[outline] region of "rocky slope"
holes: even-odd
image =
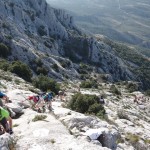
[[[144,79],[145,74],[142,76],[137,77],[137,72],[136,74],[133,70],[137,68],[134,66],[138,65],[138,62],[134,62],[135,64],[131,66],[128,64],[131,62],[125,60],[119,55],[116,54],[116,52],[112,46],[102,40],[98,40],[94,37],[89,37],[83,34],[76,26],[72,17],[62,10],[55,9],[48,5],[45,0],[41,1],[41,0],[32,1],[28,0],[20,1],[22,0],[0,0],[0,29],[1,33],[0,38],[0,42],[8,46],[11,50],[11,54],[8,58],[9,61],[16,60],[20,60],[25,63],[28,64],[33,71],[39,67],[37,61],[37,59],[41,61],[43,65],[42,67],[48,70],[48,75],[54,78],[62,80],[66,78],[70,78],[74,79],[80,77],[80,73],[79,71],[80,67],[79,63],[83,62],[91,66],[91,72],[97,72],[101,74],[108,74],[108,81],[129,80],[143,81],[144,85],[147,81],[144,83],[145,78]],[[150,61],[143,56],[141,56],[144,61]],[[147,84],[145,87],[148,88]]]
[[[94,116],[90,116],[79,113],[63,107],[67,101],[69,101],[72,95],[73,95],[79,90],[75,87],[77,83],[69,82],[66,86],[66,95],[64,98],[64,102],[61,102],[59,98],[56,97],[54,102],[52,103],[53,109],[53,113],[43,113],[41,114],[34,111],[29,108],[25,109],[20,106],[27,105],[26,97],[33,94],[33,89],[32,85],[27,84],[25,81],[11,74],[1,71],[0,70],[1,78],[0,87],[0,91],[5,92],[13,102],[13,108],[10,104],[10,107],[15,111],[19,110],[19,108],[22,108],[23,114],[18,118],[13,120],[13,125],[14,135],[11,137],[6,134],[0,136],[0,148],[13,149],[14,146],[18,150],[32,150],[36,149],[40,150],[45,149],[61,150],[66,149],[79,150],[83,149],[92,150],[100,149],[125,150],[127,149],[132,150],[148,150],[150,147],[150,127],[149,123],[150,121],[149,110],[150,112],[149,101],[150,97],[147,97],[140,92],[128,93],[128,88],[127,90],[123,84],[114,85],[119,88],[120,88],[122,93],[119,97],[110,91],[111,84],[99,83],[99,89],[80,89],[82,94],[87,94],[94,95],[105,94],[105,100],[106,104],[104,105],[106,112],[106,117],[104,121]],[[95,133],[98,135],[102,134],[104,137],[99,141],[95,139],[93,141],[88,137]],[[133,95],[137,95],[139,97],[143,97],[143,103],[142,101],[138,104],[133,102]],[[43,115],[47,117],[41,121],[39,120],[33,121],[37,115]],[[38,89],[34,89],[34,91],[39,91]]]

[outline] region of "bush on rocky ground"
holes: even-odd
[[[20,61],[15,61],[13,62],[12,62],[11,66],[9,68],[10,72],[17,74],[17,75],[27,81],[31,81],[32,73],[29,67],[25,64]]]
[[[45,115],[37,115],[31,120],[34,122],[43,120],[47,118],[47,116]]]
[[[98,88],[98,85],[96,81],[94,80],[90,80],[92,81],[85,81],[81,82],[80,87],[83,88]]]
[[[121,93],[115,85],[111,85],[110,90],[111,92],[117,95],[121,95]]]
[[[5,71],[9,71],[16,74],[20,77],[24,79],[25,80],[30,82],[31,81],[32,73],[29,67],[24,63],[20,61],[14,61],[11,63],[10,64],[7,60],[1,59],[0,62],[0,69],[4,70]]]
[[[146,91],[145,90],[145,95],[150,96],[150,89]]]
[[[0,43],[0,57],[7,58],[11,53],[11,49],[7,47],[4,43]]]
[[[55,93],[56,94],[58,94],[58,92],[60,89],[60,87],[58,83],[54,80],[48,77],[43,75],[40,75],[34,78],[33,79],[32,81],[34,86],[37,88],[41,89],[43,91],[51,91]]]
[[[88,114],[93,114],[101,118],[104,118],[105,112],[105,111],[104,107],[100,104],[99,104],[98,100],[99,102],[99,97],[95,96],[97,95],[91,95],[78,93],[76,94],[73,96],[72,95],[72,99],[68,102],[68,107],[71,108],[71,109],[81,113]]]
[[[130,93],[131,93],[138,90],[138,85],[136,83],[130,82],[128,83],[127,84],[127,88]]]

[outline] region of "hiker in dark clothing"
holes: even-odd
[[[9,97],[8,99],[7,95],[3,94],[5,93],[0,92],[0,99],[4,99],[3,100],[5,101],[5,103],[9,102]],[[2,100],[1,100],[0,104],[0,106],[3,105]]]
[[[100,96],[99,101],[100,104],[105,104],[105,102],[103,96]]]

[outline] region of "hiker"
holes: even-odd
[[[99,101],[100,104],[105,104],[105,102],[103,96],[100,96]]]
[[[43,98],[45,102],[48,106],[48,109],[52,109],[52,104],[53,94],[54,93],[50,92],[46,94]]]
[[[41,92],[37,94],[41,97],[42,97],[47,94],[45,93],[47,92]]]
[[[11,117],[15,116],[15,113],[7,106],[4,104],[11,102],[7,96],[1,92],[0,93],[0,107],[1,107],[7,110],[9,113]],[[2,99],[6,100],[3,102]]]
[[[59,91],[58,94],[59,97],[62,102],[63,100],[64,92],[63,91]]]
[[[140,104],[139,103],[138,99],[136,95],[134,95],[134,103]]]
[[[0,123],[3,127],[5,131],[6,132],[12,134],[13,134],[12,127],[12,118],[10,116],[8,111],[1,107],[0,108]]]
[[[6,95],[0,91],[0,99],[2,99],[6,102],[5,103],[9,102],[9,98],[6,96],[8,95]],[[0,106],[4,105],[3,104],[2,100],[0,100]]]
[[[31,108],[34,108],[36,104],[37,104],[40,99],[39,95],[35,95],[37,96],[30,96],[29,95],[28,100],[30,100],[31,106]]]

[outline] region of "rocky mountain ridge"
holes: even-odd
[[[149,123],[150,119],[149,113],[150,109],[149,104],[149,97],[147,97],[140,92],[128,93],[128,89],[125,89],[124,85],[115,85],[121,88],[122,94],[120,97],[109,91],[111,84],[99,83],[99,89],[87,89],[81,88],[80,91],[83,94],[97,95],[101,94],[105,94],[105,100],[106,120],[102,120],[98,118],[93,115],[86,115],[76,112],[64,107],[68,101],[70,101],[72,95],[73,95],[79,90],[75,87],[77,83],[70,82],[66,85],[65,83],[66,91],[66,95],[62,103],[59,98],[55,97],[55,101],[52,101],[53,113],[38,113],[34,111],[30,108],[20,107],[20,106],[27,106],[28,102],[24,99],[28,96],[36,94],[30,90],[39,91],[30,85],[20,78],[17,77],[12,74],[0,70],[0,80],[1,78],[0,87],[0,91],[6,93],[12,101],[12,105],[7,105],[15,111],[22,109],[22,115],[13,120],[13,126],[14,134],[12,137],[7,134],[0,135],[0,148],[4,148],[8,150],[13,150],[14,148],[17,150],[33,150],[37,149],[41,150],[44,149],[61,150],[66,149],[79,150],[83,149],[92,150],[102,149],[123,150],[129,149],[130,150],[148,150],[150,145],[150,127]],[[146,98],[146,101],[139,104],[134,103],[133,99],[133,95],[135,95]],[[99,140],[97,139],[92,140],[88,137],[93,136],[96,134],[100,135],[101,134],[105,136]],[[42,116],[46,116],[46,118],[40,121],[37,116]]]
[[[65,13],[65,11],[52,8],[47,4],[45,0],[32,0],[34,1],[26,0],[23,1],[19,0],[2,0],[0,3],[0,29],[1,33],[0,38],[0,42],[1,42],[7,45],[11,48],[11,56],[9,56],[9,61],[16,60],[20,60],[25,63],[29,65],[32,70],[34,71],[35,60],[39,59],[43,63],[43,67],[48,70],[48,75],[51,77],[62,80],[69,78],[75,79],[80,77],[80,74],[78,70],[80,66],[79,63],[81,62],[86,63],[91,66],[92,70],[94,70],[98,73],[103,74],[108,74],[109,76],[108,81],[129,80],[137,80],[135,73],[131,70],[126,62],[119,55],[117,56],[111,46],[103,41],[97,41],[97,39],[93,37],[89,37],[83,34],[75,25],[72,17]],[[65,67],[63,67],[62,62],[69,64]]]

